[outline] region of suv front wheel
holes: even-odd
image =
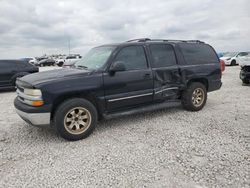
[[[207,92],[206,88],[202,83],[198,82],[192,82],[192,83],[188,85],[187,89],[182,93],[182,104],[185,109],[191,111],[197,111],[201,110],[204,106],[206,102],[207,98]]]
[[[73,141],[82,139],[88,137],[93,131],[97,122],[97,111],[95,107],[92,103],[87,100],[80,98],[73,98],[75,99],[70,99],[60,105],[56,111],[54,119],[55,126],[59,134],[65,139]]]

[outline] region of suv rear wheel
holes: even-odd
[[[201,110],[204,106],[206,102],[207,98],[207,92],[206,88],[202,83],[198,82],[194,82],[190,84],[189,84],[187,89],[183,92],[182,97],[182,104],[184,108],[190,111],[197,111]]]
[[[93,131],[97,122],[97,111],[93,104],[87,100],[79,98],[74,98],[76,99],[72,99],[68,100],[60,105],[56,111],[54,119],[56,129],[61,136],[66,139],[69,140],[73,141],[82,139],[88,137]]]

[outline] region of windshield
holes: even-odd
[[[80,60],[75,63],[75,67],[78,68],[95,69],[93,70],[101,68],[105,64],[112,52],[115,47],[107,46],[103,47],[97,47],[92,49]]]
[[[232,57],[236,55],[238,53],[234,52],[228,52],[224,54],[223,57]]]

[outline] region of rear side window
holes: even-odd
[[[16,67],[16,63],[10,60],[5,60],[7,61],[1,61],[0,64],[1,69],[12,69]]]
[[[209,45],[203,44],[197,44],[181,43],[183,44],[179,44],[185,60],[187,64],[201,64],[218,63],[219,61],[217,55],[214,51]]]
[[[248,56],[248,53],[246,52],[242,52],[237,55],[241,57]]]
[[[171,45],[159,44],[152,44],[154,45],[150,45],[150,50],[152,55],[153,61],[153,67],[165,67],[169,66],[174,65],[176,64],[176,60],[174,51],[172,46]]]
[[[126,70],[130,70],[145,69],[147,68],[147,61],[146,59],[144,50],[142,46],[130,46],[122,49],[118,54],[115,59],[115,61],[122,61],[124,64],[126,68]]]

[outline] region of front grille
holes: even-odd
[[[21,87],[17,85],[16,87],[20,92],[24,92],[24,88]]]
[[[246,66],[242,67],[242,70],[246,72],[250,72],[250,66]]]

